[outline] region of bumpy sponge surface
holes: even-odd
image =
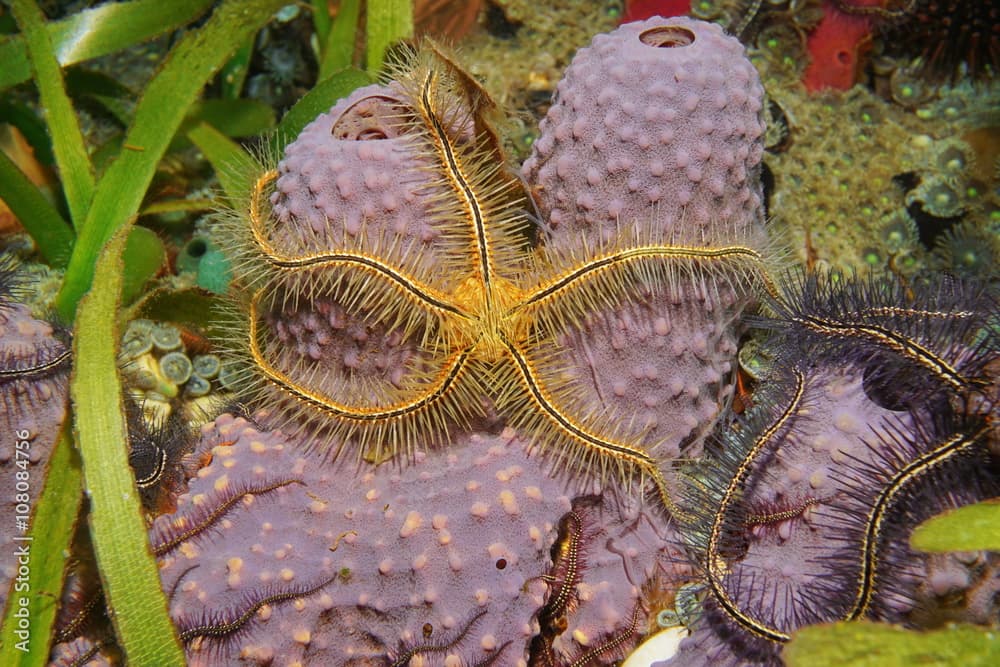
[[[761,219],[761,193],[758,176],[763,149],[762,88],[753,65],[744,57],[742,45],[714,24],[682,18],[655,18],[625,25],[610,34],[596,36],[591,46],[580,50],[557,87],[554,103],[541,125],[541,134],[522,170],[526,180],[534,186],[541,213],[553,228],[583,232],[596,228],[607,234],[619,223],[652,221],[689,243],[718,237],[709,227],[745,232]]]

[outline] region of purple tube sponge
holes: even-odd
[[[669,253],[667,277],[660,285],[650,280],[622,286],[617,304],[593,309],[562,333],[560,350],[550,352],[574,378],[574,396],[583,411],[594,405],[612,405],[619,422],[632,424],[624,438],[656,453],[662,462],[699,454],[702,440],[728,398],[738,335],[737,321],[753,290],[743,280],[761,269],[766,243],[759,172],[763,149],[762,88],[753,65],[745,57],[742,45],[713,24],[682,18],[654,18],[595,37],[591,45],[579,51],[557,87],[555,98],[523,170],[542,214],[545,254],[560,259],[581,256],[580,246],[616,252],[633,245],[654,244]],[[735,269],[733,262],[693,251],[738,246],[759,265]]]
[[[442,231],[432,223],[430,212],[435,198],[447,194],[435,185],[426,156],[414,140],[413,126],[403,122],[401,117],[412,103],[398,84],[372,85],[359,88],[309,124],[286,148],[270,200],[276,220],[275,238],[290,251],[376,242],[376,235],[393,236],[398,244],[416,244],[409,251],[422,254],[428,266],[433,266],[435,252],[431,243]]]
[[[627,24],[608,34],[598,35],[589,47],[579,50],[556,89],[554,103],[540,126],[541,134],[522,170],[526,180],[531,183],[544,219],[564,244],[583,234],[614,234],[618,225],[651,224],[661,227],[673,241],[701,245],[725,238],[760,237],[763,218],[759,172],[763,151],[762,86],[738,39],[725,35],[718,25],[685,18],[658,18]]]

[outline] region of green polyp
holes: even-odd
[[[134,359],[148,352],[152,349],[153,343],[151,333],[148,329],[130,325],[123,338],[121,346],[121,354],[127,359]]]
[[[238,385],[241,379],[241,374],[231,365],[223,365],[219,372],[218,378],[222,387],[230,391],[237,391],[239,387]]]
[[[135,387],[141,390],[146,391],[152,390],[158,386],[158,380],[156,376],[152,371],[145,369],[140,369],[132,374],[132,380]]]
[[[193,369],[194,374],[208,380],[216,377],[219,373],[221,366],[221,362],[218,356],[211,354],[197,355],[192,361]]]
[[[172,393],[167,393],[156,391],[151,391],[147,392],[145,398],[147,402],[147,406],[151,404],[166,403],[169,397],[170,398],[176,397],[176,389],[174,389]]]
[[[183,352],[175,351],[164,355],[159,361],[160,370],[164,377],[175,384],[179,385],[188,381],[192,374],[193,367],[191,361]]]
[[[204,396],[210,393],[212,387],[210,381],[198,375],[192,375],[187,382],[185,386],[185,395],[195,398]]]
[[[182,340],[179,331],[173,326],[161,324],[154,327],[151,333],[153,345],[160,351],[171,351],[179,349],[182,345]]]
[[[301,11],[298,5],[294,4],[289,4],[278,11],[275,15],[276,20],[282,23],[286,23],[296,18]]]
[[[864,254],[863,258],[866,263],[872,266],[877,266],[881,260],[879,255],[874,251],[869,251]]]
[[[657,625],[661,628],[668,628],[680,625],[680,620],[676,612],[670,609],[663,609],[656,615]]]
[[[946,206],[950,204],[953,200],[952,196],[947,192],[942,192],[937,193],[934,198],[935,204],[942,206]]]
[[[701,607],[700,591],[701,589],[700,584],[694,583],[687,583],[680,586],[675,596],[675,607],[680,618],[685,625],[690,625],[699,616]]]

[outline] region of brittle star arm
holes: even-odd
[[[430,286],[409,276],[375,256],[359,251],[343,250],[335,252],[317,252],[298,256],[286,254],[274,247],[261,228],[261,214],[260,203],[265,186],[277,177],[276,170],[270,170],[256,180],[251,198],[249,214],[251,234],[264,262],[278,269],[290,270],[317,269],[340,267],[361,269],[384,278],[405,292],[411,299],[432,309],[446,312],[466,318],[471,317],[457,306],[450,302],[447,296]]]
[[[468,314],[450,302],[447,296],[421,281],[413,279],[389,264],[372,255],[359,251],[343,250],[335,252],[318,252],[301,255],[289,255],[276,249],[260,227],[260,198],[266,185],[278,175],[272,169],[260,177],[254,185],[254,192],[250,200],[250,232],[263,260],[275,268],[287,270],[320,269],[339,267],[360,269],[382,277],[406,293],[408,297],[433,309],[468,318]]]
[[[731,508],[737,501],[749,476],[758,462],[758,457],[788,426],[798,413],[805,394],[805,377],[797,368],[794,372],[795,389],[787,407],[755,441],[732,476],[719,501],[710,530],[706,558],[706,577],[709,588],[724,611],[738,623],[757,636],[775,642],[787,642],[790,637],[788,633],[773,627],[744,611],[730,595],[723,582],[726,572],[726,564],[720,553],[726,519]]]
[[[247,334],[249,351],[254,363],[266,380],[286,394],[335,417],[362,422],[371,422],[401,418],[426,408],[446,394],[460,376],[467,365],[474,346],[470,346],[451,355],[441,369],[434,381],[417,397],[396,402],[390,405],[377,407],[346,404],[302,386],[273,365],[261,350],[258,337],[258,316],[255,298],[251,304],[248,330]]]
[[[631,269],[639,263],[650,259],[699,261],[717,263],[735,260],[750,264],[758,274],[764,287],[772,297],[780,298],[780,292],[765,269],[763,255],[750,247],[739,245],[716,247],[699,247],[660,245],[642,245],[636,247],[601,253],[577,266],[568,269],[550,278],[530,292],[511,312],[537,307],[612,271]]]
[[[334,253],[315,253],[293,258],[289,257],[264,255],[266,261],[277,268],[294,270],[321,269],[340,267],[363,270],[386,279],[418,304],[434,310],[441,311],[467,319],[472,318],[469,314],[449,301],[447,296],[428,285],[413,279],[378,259],[358,252],[338,252]]]
[[[22,379],[46,374],[57,370],[69,361],[72,353],[71,349],[67,348],[55,356],[51,359],[38,362],[22,367],[15,366],[10,368],[0,368],[0,381],[12,379]]]
[[[597,436],[578,425],[561,411],[546,391],[526,353],[515,343],[504,335],[503,342],[521,376],[522,381],[532,400],[542,413],[573,440],[588,448],[596,449],[601,455],[624,461],[636,468],[654,483],[657,494],[670,513],[676,516],[681,511],[671,497],[667,489],[666,483],[655,459],[642,449]]]

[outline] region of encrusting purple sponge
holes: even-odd
[[[314,454],[302,453],[279,433],[262,432],[245,419],[224,415],[206,428],[191,461],[205,461],[178,502],[178,512],[158,518],[150,531],[171,613],[193,664],[222,664],[241,659],[251,664],[268,664],[276,658],[308,664],[406,664],[405,656],[434,656],[433,665],[450,654],[471,663],[492,658],[495,664],[515,664],[538,629],[536,617],[545,600],[550,551],[559,520],[573,505],[562,483],[551,478],[542,462],[524,455],[524,444],[513,433],[468,435],[444,452],[419,453],[413,463],[400,468],[389,464],[357,473],[354,463],[322,464]],[[572,637],[597,637],[627,624],[646,579],[671,566],[670,537],[638,511],[628,517],[598,503],[587,517],[588,555],[570,624]]]

